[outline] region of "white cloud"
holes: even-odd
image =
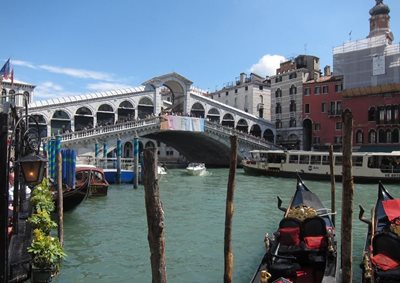
[[[280,63],[286,61],[285,57],[280,55],[276,55],[266,54],[255,64],[251,65],[250,71],[259,75],[264,76],[268,76],[275,75],[276,73],[276,69],[280,67]]]
[[[35,101],[39,100],[48,99],[54,98],[62,96],[69,96],[78,95],[78,93],[68,92],[65,91],[62,86],[56,84],[50,81],[46,81],[37,85],[34,91],[34,99]]]
[[[19,66],[22,66],[34,69],[37,69],[37,67],[31,63],[26,61],[18,60],[11,60],[11,64]]]
[[[55,73],[62,74],[74,77],[87,79],[102,80],[109,81],[113,81],[113,78],[112,80],[113,75],[108,73],[92,71],[80,69],[68,68],[54,66],[44,65],[40,65],[39,68],[43,69],[50,72]]]
[[[92,83],[87,85],[87,89],[94,91],[104,91],[108,90],[117,89],[132,88],[132,86],[124,84],[117,83],[103,82],[99,82],[97,83]]]

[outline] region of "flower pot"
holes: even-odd
[[[52,277],[54,270],[52,269],[46,269],[32,268],[31,277],[31,282],[34,283],[45,283],[50,282],[52,281]]]

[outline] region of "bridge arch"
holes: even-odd
[[[38,124],[38,130],[41,138],[42,137],[46,137],[47,135],[47,126],[48,124],[44,115],[38,114],[33,114],[35,115],[31,115],[36,119],[36,121]],[[36,123],[32,120],[29,120],[29,124],[30,128],[32,128],[36,127]]]
[[[51,124],[51,135],[55,135],[59,133],[65,133],[71,131],[71,115],[66,112],[67,111],[61,110],[56,110],[53,114],[50,124]]]
[[[121,122],[123,122],[133,120],[135,117],[135,109],[134,105],[131,101],[127,100],[125,100],[120,103],[118,108],[117,110],[118,120],[116,121]]]
[[[212,122],[215,122],[220,123],[220,113],[216,108],[212,108],[208,111],[207,115],[207,119]]]
[[[250,129],[250,134],[252,134],[252,135],[257,137],[261,137],[261,129],[259,125],[257,124],[253,124]]]
[[[236,125],[236,129],[242,132],[248,133],[248,129],[249,127],[247,121],[244,119],[239,119]]]
[[[114,109],[110,104],[106,103],[99,105],[96,115],[97,115],[97,125],[100,126],[113,125],[115,121],[115,116]]]
[[[233,115],[229,113],[225,113],[227,114],[224,114],[223,119],[222,117],[221,125],[229,127],[234,128],[235,122]]]
[[[272,130],[270,129],[266,129],[263,134],[263,138],[268,141],[272,143],[274,142],[274,134]],[[277,139],[278,141],[278,137],[277,135]]]
[[[153,114],[153,109],[154,107],[152,99],[148,97],[143,97],[139,100],[138,107],[138,118],[143,119],[147,117],[148,116]]]
[[[74,116],[74,123],[75,131],[79,131],[81,130],[93,128],[94,122],[94,118],[92,110],[87,107],[84,106],[77,109]]]
[[[193,104],[191,108],[190,115],[194,117],[204,118],[205,116],[205,109],[203,105],[199,102],[197,102]]]

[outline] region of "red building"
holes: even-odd
[[[343,107],[342,106],[342,76],[331,76],[328,65],[325,69],[325,75],[315,80],[308,81],[303,84],[303,116],[304,142],[303,146],[304,150],[326,150],[330,144],[337,148],[341,147],[342,139],[342,127],[341,116]]]

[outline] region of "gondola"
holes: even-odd
[[[368,229],[363,254],[363,260],[361,264],[362,272],[362,283],[389,283],[400,282],[400,199],[392,197],[385,188],[381,182],[378,186],[378,197],[375,206],[372,211],[371,220],[363,218],[364,210],[360,205],[360,210],[359,219],[368,224]]]
[[[335,282],[338,277],[338,260],[336,250],[335,229],[330,216],[331,214],[322,204],[318,197],[308,189],[299,176],[298,176],[296,189],[289,208],[281,208],[282,201],[278,196],[278,208],[284,211],[284,218],[279,222],[279,227],[272,237],[266,235],[265,240],[266,251],[263,258],[250,283],[269,282],[301,282],[314,283],[318,282],[331,283]]]
[[[89,182],[88,180],[86,181],[76,185],[74,189],[64,184],[63,185],[63,211],[70,211],[74,209],[85,200],[88,196],[90,192],[89,186]],[[53,199],[54,198],[56,205],[57,207],[58,205],[58,199],[57,192],[54,187]]]
[[[106,196],[108,192],[109,183],[107,181],[105,177],[103,169],[93,166],[88,165],[84,166],[76,166],[76,179],[77,185],[81,185],[87,181],[89,181],[89,196]]]

